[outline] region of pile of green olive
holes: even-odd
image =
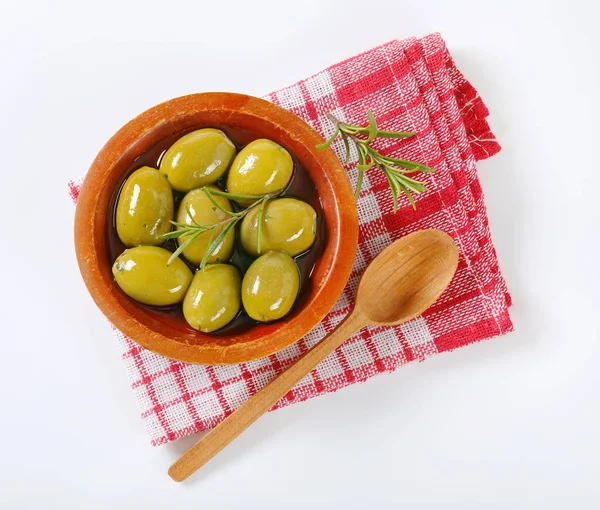
[[[294,161],[287,150],[271,140],[258,139],[238,149],[222,130],[206,128],[191,132],[180,138],[163,153],[157,168],[144,166],[133,171],[124,182],[117,200],[114,221],[118,238],[126,248],[115,260],[112,269],[115,281],[125,294],[145,305],[165,307],[182,303],[182,313],[190,327],[203,332],[213,332],[227,325],[243,311],[255,321],[268,322],[282,318],[292,309],[300,289],[300,274],[294,258],[310,249],[316,239],[317,213],[313,207],[304,201],[288,196],[267,200],[262,207],[250,207],[256,201],[240,199],[233,201],[224,196],[207,194],[201,187],[217,190],[224,188],[230,194],[260,197],[282,191],[288,186],[294,172]],[[242,219],[212,250],[203,269],[197,268],[220,231],[200,233],[174,260],[172,246],[165,244],[165,235],[183,225],[215,225],[230,218],[226,211],[245,212]],[[254,259],[243,275],[230,261],[236,245]],[[189,237],[187,230],[175,240],[181,246]],[[258,239],[260,229],[260,253]]]

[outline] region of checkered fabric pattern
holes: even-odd
[[[485,120],[489,113],[477,92],[456,67],[440,35],[434,34],[421,39],[395,40],[334,65],[307,79],[264,97],[301,117],[326,138],[332,133],[334,127],[324,114],[331,112],[340,119],[355,124],[367,124],[366,111],[372,109],[382,129],[417,131],[417,136],[407,139],[378,140],[379,148],[388,155],[421,162],[435,168],[437,173],[421,175],[428,182],[429,192],[416,196],[416,212],[404,198],[396,215],[392,211],[392,202],[386,178],[379,172],[368,171],[357,205],[360,219],[359,246],[353,271],[345,291],[329,315],[307,336],[282,351],[263,359],[231,366],[198,366],[173,361],[146,350],[115,330],[144,424],[153,445],[158,445],[213,427],[314,345],[338,324],[351,308],[359,277],[369,262],[387,245],[408,233],[427,228],[439,228],[452,236],[460,249],[459,267],[451,285],[443,295],[423,316],[395,328],[372,327],[356,334],[326,359],[279,402],[274,409],[292,404],[366,380],[379,373],[393,371],[404,364],[512,331],[512,324],[508,312],[510,297],[500,271],[488,225],[482,190],[477,176],[476,161],[493,155],[501,149]],[[355,185],[357,154],[345,169]],[[68,188],[76,203],[81,181],[71,181]],[[332,147],[343,160],[344,150],[339,139]]]

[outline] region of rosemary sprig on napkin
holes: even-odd
[[[358,154],[358,161],[357,165],[358,175],[355,197],[358,197],[361,190],[365,172],[372,168],[376,168],[384,172],[389,184],[392,194],[395,214],[398,208],[398,200],[401,193],[406,195],[415,210],[416,206],[412,193],[420,193],[428,190],[424,182],[413,179],[408,175],[418,172],[434,172],[434,169],[420,163],[384,156],[370,145],[373,140],[378,137],[385,138],[407,138],[417,134],[413,132],[402,132],[388,131],[379,129],[373,113],[369,109],[368,114],[368,126],[364,127],[342,122],[330,113],[326,115],[335,125],[335,130],[332,136],[322,144],[317,145],[317,149],[326,149],[340,134],[346,150],[346,165],[349,161],[350,155],[349,139],[355,144]]]

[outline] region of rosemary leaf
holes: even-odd
[[[213,194],[214,190],[209,189],[208,187],[204,186],[202,189],[206,195],[216,208],[220,210],[226,214],[230,216],[239,216],[243,213],[241,212],[237,212],[231,211],[227,209],[222,206],[214,199]],[[193,222],[197,224],[195,221]]]
[[[371,159],[372,160],[368,163],[360,164],[362,163],[357,164],[357,169],[364,172],[364,171],[368,170],[374,166],[375,162]]]
[[[195,226],[202,226],[195,220],[194,216],[193,211],[192,211],[189,203],[187,201],[185,205],[186,206],[186,210],[187,216]]]
[[[399,180],[400,180],[395,174],[391,173],[389,173],[394,189],[394,191],[399,198],[401,189],[399,185]]]
[[[208,229],[212,227],[210,225],[206,225],[196,224],[196,225],[184,223],[179,223],[174,221],[170,221],[171,224],[180,229],[188,229],[195,230],[199,228],[200,228]]]
[[[212,229],[210,232],[208,240],[206,245],[207,247],[212,247],[213,239],[214,241],[214,236],[216,229]],[[218,245],[217,245],[214,250],[211,251],[215,251],[218,247]],[[208,253],[208,249],[210,248],[206,248]]]
[[[413,196],[409,189],[400,181],[397,182],[399,186],[402,190],[409,200],[413,208],[413,210],[416,210],[416,204]]]
[[[263,197],[259,195],[250,195],[234,194],[220,190],[216,189],[211,189],[210,192],[214,195],[221,196],[235,201],[240,200],[255,200],[255,201],[259,200]]]
[[[210,245],[206,251],[199,267],[202,271],[205,267],[209,257],[220,245],[230,230],[235,227],[237,223],[242,218],[236,217],[225,226],[217,237]]]
[[[257,252],[260,256],[261,252],[261,245],[262,229],[263,217],[265,205],[269,198],[264,197],[261,203],[260,208],[258,215],[257,236]]]
[[[167,266],[169,266],[187,247],[200,235],[205,232],[199,231],[195,233],[190,235],[191,236],[175,250],[170,257],[167,262]]]
[[[417,133],[415,132],[396,132],[383,130],[379,130],[377,131],[377,135],[378,137],[387,138],[408,138],[413,136]]]
[[[345,124],[340,128],[344,133],[345,131],[348,135],[353,136],[357,134],[362,133],[365,128],[360,128],[362,127],[354,126],[349,124]],[[366,128],[366,133],[364,134],[368,133],[368,128]]]
[[[406,186],[420,193],[421,192],[429,191],[428,189],[423,182],[415,180],[403,174],[399,174],[401,175],[401,179]]]
[[[415,135],[417,132],[398,132],[383,130],[378,129],[376,136],[383,138],[408,138]],[[358,128],[354,134],[359,134],[368,135],[371,130],[367,127],[365,128]]]
[[[435,172],[435,169],[423,164],[418,163],[400,159],[390,157],[382,156],[382,159],[388,162],[399,166],[405,168],[422,172],[431,173]]]
[[[365,154],[361,148],[362,147],[360,144],[356,144],[357,148],[358,155],[358,159],[357,168],[366,165],[366,163]]]
[[[369,131],[368,136],[365,144],[369,144],[377,135],[378,127],[374,116],[372,111],[370,109],[368,112],[369,127]]]
[[[341,133],[342,138],[345,148],[346,153],[345,164],[349,164],[350,154],[350,149],[349,145],[348,136],[344,131],[339,132]]]
[[[189,230],[191,229],[186,230],[180,229],[182,230],[176,230],[160,235],[161,240],[162,239],[174,239],[180,237],[180,236],[189,234],[195,231],[196,230]]]
[[[358,173],[357,183],[354,195],[356,200],[359,197],[363,182],[365,170],[359,168]]]
[[[360,155],[362,152],[363,159],[362,164],[366,164],[367,159],[370,155],[368,146],[367,146],[364,142],[360,141],[356,144],[358,152]]]
[[[417,193],[420,193],[428,191],[428,188],[425,187],[424,184],[418,181],[413,182],[409,181],[407,181],[404,179],[399,180],[408,188]]]
[[[398,208],[398,191],[394,179],[390,173],[384,169],[383,169],[389,184],[390,188],[392,192],[393,202],[393,212],[396,213]]]
[[[322,150],[328,148],[335,139],[339,133],[340,129],[339,123],[336,123],[336,128],[332,136],[323,143],[316,146],[317,149]]]
[[[364,172],[368,170],[374,166],[374,164],[372,161],[371,163],[365,164],[357,164],[357,169],[360,171]]]

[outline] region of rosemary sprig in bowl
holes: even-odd
[[[182,236],[189,236],[172,254],[167,262],[168,266],[192,243],[201,235],[210,232],[208,246],[199,266],[200,269],[204,269],[211,254],[215,252],[230,231],[254,208],[260,207],[258,219],[257,238],[257,251],[261,253],[261,241],[264,207],[268,201],[282,194],[283,190],[260,196],[234,194],[219,190],[212,189],[205,186],[202,190],[215,207],[227,214],[228,218],[214,224],[204,225],[197,222],[188,206],[187,214],[191,221],[190,224],[170,221],[177,229],[160,236],[164,239],[176,239]],[[237,201],[252,201],[251,205],[241,211],[231,211],[223,207],[214,199],[214,195]]]
[[[385,138],[407,138],[415,135],[415,132],[400,132],[380,130],[373,114],[369,109],[368,114],[369,124],[365,127],[342,122],[330,113],[326,116],[336,125],[333,135],[322,144],[317,145],[317,149],[326,149],[340,134],[344,144],[346,155],[345,163],[349,163],[350,153],[349,141],[354,142],[358,155],[358,161],[357,165],[358,175],[355,197],[359,196],[362,186],[365,172],[372,168],[378,169],[384,173],[388,181],[392,194],[395,214],[398,208],[398,200],[401,193],[405,194],[412,205],[413,209],[416,209],[413,193],[420,193],[428,190],[424,182],[414,179],[408,175],[418,172],[434,172],[434,169],[423,164],[406,160],[384,156],[370,145],[373,140],[378,137]]]

